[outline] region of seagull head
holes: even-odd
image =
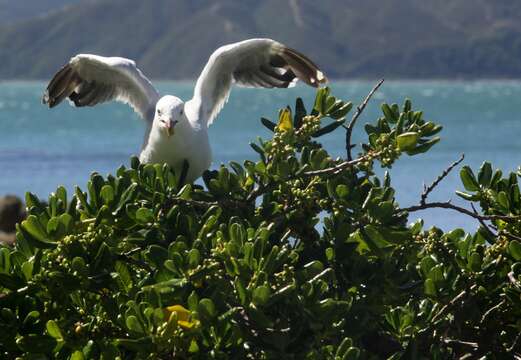
[[[156,107],[154,119],[154,125],[160,130],[160,134],[164,133],[167,137],[171,137],[174,133],[174,129],[177,124],[184,118],[184,102],[175,96],[168,95],[164,96],[157,102]]]

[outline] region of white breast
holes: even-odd
[[[174,135],[170,137],[158,133],[152,128],[145,146],[140,155],[140,161],[143,163],[166,163],[172,167],[177,173],[181,171],[183,166],[184,160],[188,160],[189,168],[186,181],[191,182],[201,176],[203,172],[209,168],[211,164],[212,155],[208,137],[207,129],[195,128],[188,121],[184,121],[176,125]]]

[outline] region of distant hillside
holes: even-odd
[[[76,3],[81,0],[0,0],[0,25],[5,25],[32,18],[33,17],[47,14],[52,11],[63,7],[69,5]]]
[[[422,77],[446,78],[521,77],[521,0],[385,0],[240,0],[84,0],[73,6],[0,29],[0,79],[21,78],[47,78],[73,54],[83,52],[125,56],[135,59],[146,74],[154,78],[191,78],[196,77],[212,51],[221,44],[258,36],[272,37],[304,52],[322,66],[330,77],[350,78],[355,77]]]

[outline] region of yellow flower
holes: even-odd
[[[181,305],[173,305],[167,307],[166,310],[169,314],[169,323],[175,316],[177,319],[177,324],[181,327],[186,329],[190,329],[199,324],[199,320],[191,320],[191,312],[185,308]]]

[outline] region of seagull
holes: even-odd
[[[212,154],[208,136],[208,127],[214,120],[227,101],[233,84],[246,87],[277,88],[293,87],[298,79],[315,88],[327,83],[327,79],[321,70],[306,56],[272,39],[249,39],[222,46],[213,52],[197,80],[192,99],[184,102],[176,96],[166,95],[161,97],[150,81],[137,67],[134,61],[120,57],[106,57],[89,54],[79,54],[71,58],[54,76],[47,86],[42,102],[52,108],[59,104],[67,97],[75,107],[93,106],[113,100],[129,104],[146,123],[146,130],[139,158],[141,163],[166,163],[178,173],[188,164],[185,181],[192,182],[211,166]]]

